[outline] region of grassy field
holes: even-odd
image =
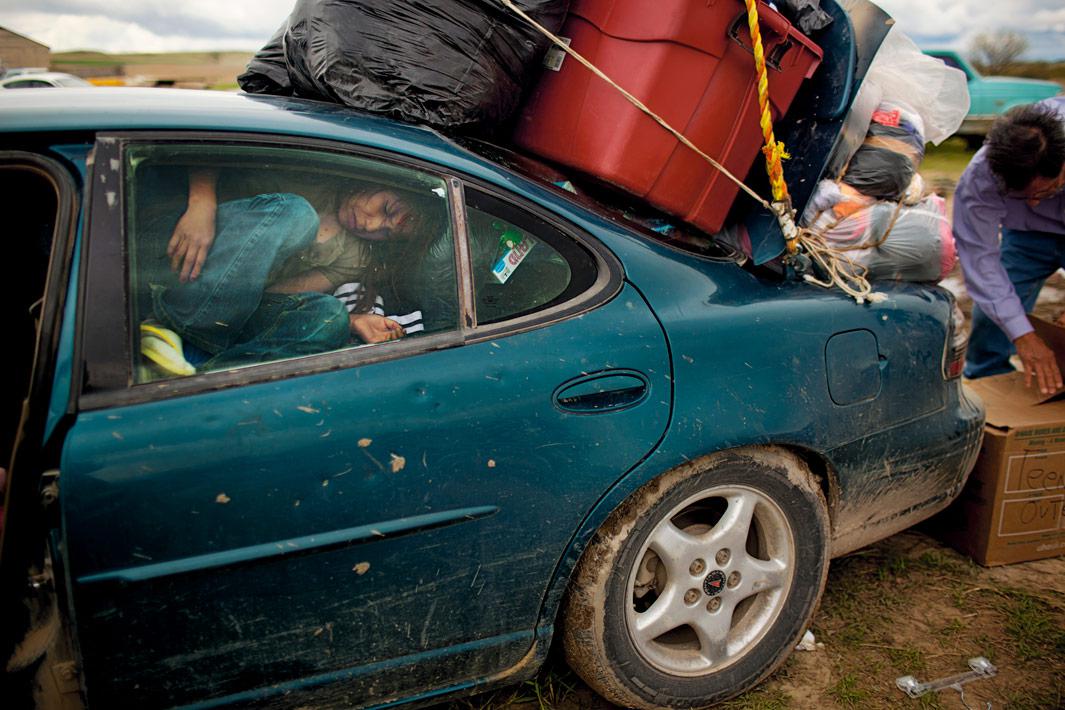
[[[160,85],[228,90],[237,89],[236,77],[243,72],[253,54],[246,52],[199,52],[152,54],[108,54],[97,52],[84,51],[53,54],[51,66],[53,70],[75,74],[102,83],[114,83],[151,86]]]
[[[929,146],[919,172],[926,176],[941,176],[956,180],[971,159],[975,151],[967,147],[965,141],[960,138],[949,138],[939,146]]]
[[[246,52],[195,52],[173,53],[110,54],[90,51],[52,53],[52,65],[79,66],[107,66],[133,64],[175,65],[192,66],[227,64],[246,64],[253,54]]]
[[[1018,62],[1003,74],[1014,76],[1042,79],[1056,81],[1065,85],[1065,61],[1030,61],[1026,62]]]

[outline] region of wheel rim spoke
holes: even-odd
[[[739,492],[726,497],[728,506],[724,514],[714,527],[712,533],[713,543],[727,545],[737,550],[743,549],[749,534],[756,506],[757,499],[753,493]]]
[[[712,667],[721,664],[728,656],[728,633],[730,629],[733,609],[732,605],[723,606],[715,614],[704,614],[694,620],[691,626],[695,632],[700,644],[699,654],[704,663]]]
[[[680,577],[685,573],[692,558],[700,556],[705,545],[699,539],[684,532],[667,520],[662,523],[653,533],[649,541],[649,548],[655,552],[666,566],[667,572],[671,580],[679,582]]]
[[[638,640],[645,643],[651,642],[663,634],[676,628],[686,623],[687,611],[683,604],[681,593],[677,586],[671,584],[650,608],[636,616],[634,627],[635,635]]]
[[[781,559],[770,560],[766,561],[746,556],[738,567],[743,575],[743,582],[735,591],[740,594],[740,598],[744,598],[750,595],[782,588],[790,579],[789,566],[785,560]]]

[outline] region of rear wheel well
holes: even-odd
[[[785,446],[785,448],[800,458],[807,466],[820,485],[822,495],[827,504],[830,521],[834,527],[835,515],[838,503],[839,487],[835,472],[826,459],[818,453],[809,449],[798,447]]]

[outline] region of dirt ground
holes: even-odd
[[[730,710],[833,709],[887,710],[897,708],[960,710],[964,708],[1026,710],[1060,710],[1065,708],[1065,557],[984,569],[919,529],[906,531],[833,562],[823,600],[811,627],[817,641],[816,651],[795,651],[783,667],[754,690],[720,706]],[[543,671],[525,684],[439,706],[435,710],[543,709],[576,710],[604,710],[616,707],[602,700],[567,668],[555,649]],[[967,659],[983,655],[997,667],[997,675],[964,684],[964,697],[950,688],[912,700],[896,687],[896,679],[910,674],[925,683],[968,671]]]
[[[833,561],[823,601],[810,627],[818,643],[814,651],[798,651],[774,674],[754,690],[719,707],[735,710],[921,708],[951,710],[964,708],[1026,710],[1065,710],[1065,557],[984,569],[929,535],[920,526]],[[491,708],[582,710],[612,709],[567,668],[555,648],[542,672],[526,684],[439,706],[435,710],[487,710]],[[924,683],[968,671],[968,659],[983,655],[997,667],[997,675],[964,684],[964,696],[950,688],[912,700],[896,687],[896,679],[909,674]],[[947,196],[970,155],[950,147],[927,160],[926,181]],[[1055,319],[1065,308],[1065,278],[1060,273],[1049,280],[1036,307],[1036,314]],[[971,305],[958,269],[944,283],[957,297],[967,316]]]

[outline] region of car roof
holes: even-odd
[[[498,182],[498,166],[461,147],[433,129],[362,112],[339,104],[286,97],[219,91],[123,87],[91,87],[44,91],[0,92],[0,133],[131,131],[208,131],[276,134],[343,141],[422,158]]]
[[[330,102],[236,92],[156,88],[116,87],[63,88],[53,91],[0,91],[0,137],[14,133],[69,133],[141,131],[191,131],[278,134],[288,136],[341,141],[427,161],[444,168],[513,189],[515,174],[555,196],[572,197],[537,170],[498,158],[494,152],[476,148],[463,139],[461,145],[430,127],[402,122]],[[594,200],[580,199],[583,209],[602,214],[610,208]],[[539,162],[525,157],[526,162]]]
[[[530,169],[528,163],[540,163],[536,159],[521,155],[517,161],[496,154],[511,152],[507,146],[476,145],[477,141],[461,140],[461,145],[430,127],[401,122],[329,102],[237,92],[133,87],[60,88],[52,91],[0,91],[0,137],[14,133],[81,133],[137,131],[193,131],[273,134],[340,141],[420,159],[506,188],[515,189],[514,174],[558,198],[578,203],[583,210],[595,213],[612,223],[624,222],[626,229],[652,241],[670,241],[635,222],[608,198],[570,195],[550,173],[552,169],[543,165]],[[518,189],[529,197],[528,187]]]

